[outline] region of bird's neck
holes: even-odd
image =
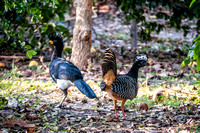
[[[137,81],[138,75],[139,67],[134,63],[131,68],[129,72],[126,74],[129,75],[131,77],[136,79]]]
[[[51,61],[52,60],[56,58],[61,58],[62,56],[63,47],[64,47],[62,44],[61,46],[57,46],[54,51],[51,57]]]

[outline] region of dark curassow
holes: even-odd
[[[63,48],[64,46],[63,41],[60,35],[55,33],[51,33],[49,36],[50,41],[49,42],[55,46],[55,49],[53,53],[51,58],[51,62],[49,66],[49,71],[51,76],[53,80],[64,93],[65,95],[58,107],[63,107],[63,103],[67,96],[67,89],[74,84],[80,91],[88,97],[91,98],[96,98],[98,99],[95,93],[94,92],[87,83],[83,80],[83,76],[80,71],[73,63],[62,58],[62,54]]]
[[[140,68],[144,66],[149,65],[147,61],[147,56],[144,54],[136,55],[134,59],[134,63],[128,73],[123,75],[117,75],[116,58],[115,54],[111,49],[107,49],[105,52],[105,54],[102,65],[103,80],[100,86],[100,89],[101,87],[102,91],[106,91],[111,98],[112,98],[114,105],[116,117],[118,118],[117,111],[117,100],[120,100],[121,102],[121,109],[124,117],[126,120],[126,117],[124,111],[124,105],[127,99],[129,99],[131,100],[136,97],[138,91],[138,87],[137,83],[139,67]]]

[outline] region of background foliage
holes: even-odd
[[[9,0],[1,0],[0,9],[0,47],[4,49],[4,53],[6,50],[13,51],[21,51],[19,52],[27,51],[26,55],[29,57],[36,54],[37,51],[41,50],[45,43],[46,38],[49,33],[53,31],[62,32],[65,37],[69,34],[68,29],[64,27],[64,25],[59,21],[64,20],[64,15],[72,2],[71,0],[13,0],[15,1]],[[54,19],[54,22],[50,21],[50,20]],[[36,51],[30,49],[32,49],[35,48]]]
[[[185,34],[186,36],[190,29],[190,25],[184,24],[183,25],[182,20],[187,19],[192,20],[197,17],[196,24],[197,25],[196,29],[199,34],[200,30],[200,19],[199,21],[200,15],[200,1],[197,1],[190,7],[191,0],[183,0],[185,1],[179,0],[117,0],[117,5],[123,10],[126,15],[126,19],[129,21],[133,19],[136,19],[137,23],[140,23],[139,30],[139,36],[142,41],[145,41],[151,39],[150,35],[154,30],[158,33],[167,25],[168,25],[175,28],[179,30],[183,30],[184,32],[184,36]],[[152,14],[152,10],[155,15],[157,19],[163,19],[167,20],[167,23],[159,23],[159,21],[154,21],[150,17],[150,19],[144,16],[144,13],[148,14]]]
[[[196,60],[197,72],[200,72],[200,36],[196,37],[198,38],[195,38],[193,42],[194,42],[194,44],[191,48],[190,46],[190,49],[188,53],[187,58],[182,62],[182,66],[188,65],[194,63]],[[192,7],[192,6],[196,1],[197,0],[192,0],[191,4],[190,2],[190,7]],[[198,80],[200,86],[200,77]]]

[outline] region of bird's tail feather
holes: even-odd
[[[116,78],[117,74],[116,58],[114,51],[113,51],[110,49],[106,49],[105,54],[102,65],[102,73],[103,81],[101,85],[101,89],[104,90],[105,90],[106,85],[107,86],[110,86]]]
[[[116,59],[116,57],[114,51],[113,51],[110,49],[106,49],[105,54],[102,65],[103,76],[105,76],[106,73],[111,69],[114,73],[115,77],[117,74]]]
[[[92,99],[95,98],[97,98],[98,100],[98,98],[94,92],[90,87],[84,80],[80,79],[78,80],[77,80],[73,82],[77,87],[80,91],[88,97]]]

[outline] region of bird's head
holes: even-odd
[[[57,46],[55,47],[63,45],[63,41],[61,35],[57,33],[52,33],[48,35],[49,39],[51,40],[48,42],[52,45]]]
[[[138,65],[139,67],[148,66],[149,66],[148,59],[147,55],[143,54],[138,54],[140,55],[136,55],[134,59],[134,63]]]

